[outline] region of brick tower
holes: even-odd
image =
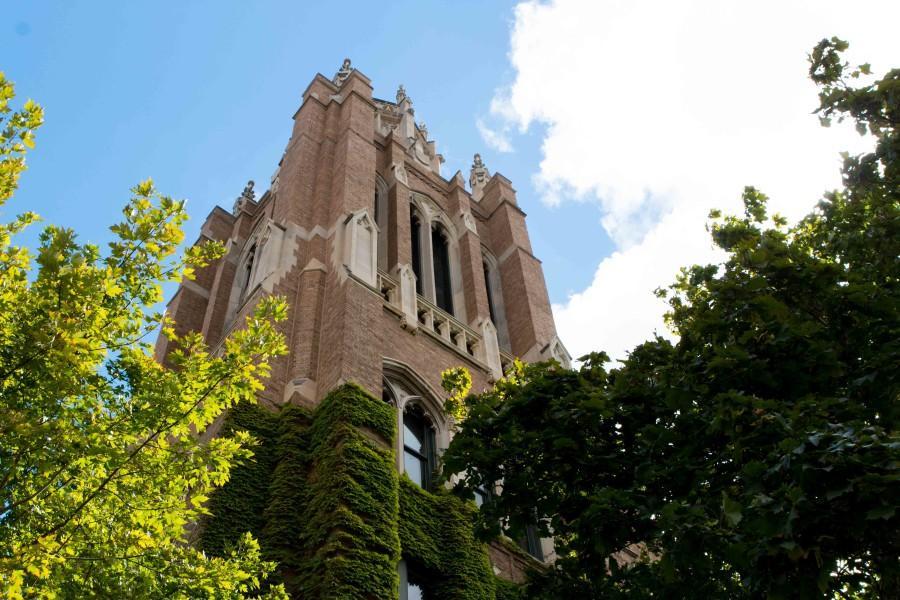
[[[440,173],[443,160],[423,123],[417,125],[412,101],[401,85],[393,101],[373,98],[371,81],[346,60],[332,80],[318,74],[304,91],[291,137],[268,189],[257,201],[251,181],[230,211],[215,207],[201,229],[201,238],[224,242],[228,254],[179,288],[167,307],[178,331],[200,330],[211,348],[216,348],[266,294],[282,295],[290,303],[290,316],[283,328],[290,354],[274,363],[271,377],[260,397],[260,406],[273,415],[297,406],[312,420],[330,394],[352,382],[356,395],[366,392],[395,415],[395,436],[366,434],[391,453],[398,495],[399,564],[400,598],[412,597],[441,570],[406,548],[403,531],[404,490],[410,481],[428,491],[436,463],[452,434],[451,422],[442,412],[441,371],[461,364],[471,372],[474,391],[488,387],[515,356],[527,361],[555,358],[566,364],[570,360],[556,333],[540,261],[533,255],[522,209],[510,181],[498,172],[491,175],[477,153],[467,181],[459,171],[446,180]],[[529,558],[509,544],[495,543],[487,550],[493,575],[518,581]],[[549,540],[523,540],[522,544],[532,555],[545,561],[553,552]],[[287,568],[287,576],[301,577],[306,566]],[[168,343],[161,337],[156,351],[163,358]],[[316,597],[308,586],[303,597]],[[447,592],[445,597],[471,597]]]

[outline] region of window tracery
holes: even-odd
[[[386,359],[382,396],[385,401],[394,406],[397,412],[398,436],[396,447],[398,471],[407,473],[411,480],[425,489],[430,489],[437,468],[440,449],[445,448],[449,442],[449,424],[441,409],[438,397],[409,367],[396,361]]]
[[[410,220],[411,249],[413,271],[417,278],[416,287],[417,292],[443,310],[456,317],[465,320],[458,245],[455,227],[443,211],[424,195],[417,193],[411,193]]]

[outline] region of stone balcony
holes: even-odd
[[[513,358],[510,354],[499,350],[494,325],[488,320],[483,321],[480,328],[481,332],[475,330],[415,292],[415,287],[408,285],[404,286],[396,279],[380,269],[377,274],[377,289],[383,298],[387,307],[400,317],[403,327],[414,332],[421,331],[474,362],[490,374],[493,380],[499,379],[508,367],[512,365]],[[410,296],[415,295],[414,302]]]

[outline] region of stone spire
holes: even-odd
[[[345,58],[340,69],[336,73],[332,80],[335,85],[340,86],[349,76],[353,69],[351,65],[351,61],[349,58]]]
[[[483,193],[483,189],[490,178],[490,173],[484,164],[480,154],[475,153],[470,173],[469,182],[472,192],[473,200],[479,201]]]

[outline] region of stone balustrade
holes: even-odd
[[[477,332],[453,316],[420,295],[415,294],[415,304],[405,302],[403,287],[395,278],[383,271],[379,270],[376,279],[377,289],[388,306],[403,319],[406,329],[421,329],[439,339],[462,354],[481,365],[489,371],[494,379],[499,378],[507,365],[511,366],[513,358],[505,352],[498,356],[492,356],[492,348],[496,349],[496,331],[490,323],[487,328],[488,336],[493,336],[493,344],[485,342],[485,336]],[[409,312],[414,305],[414,316]]]

